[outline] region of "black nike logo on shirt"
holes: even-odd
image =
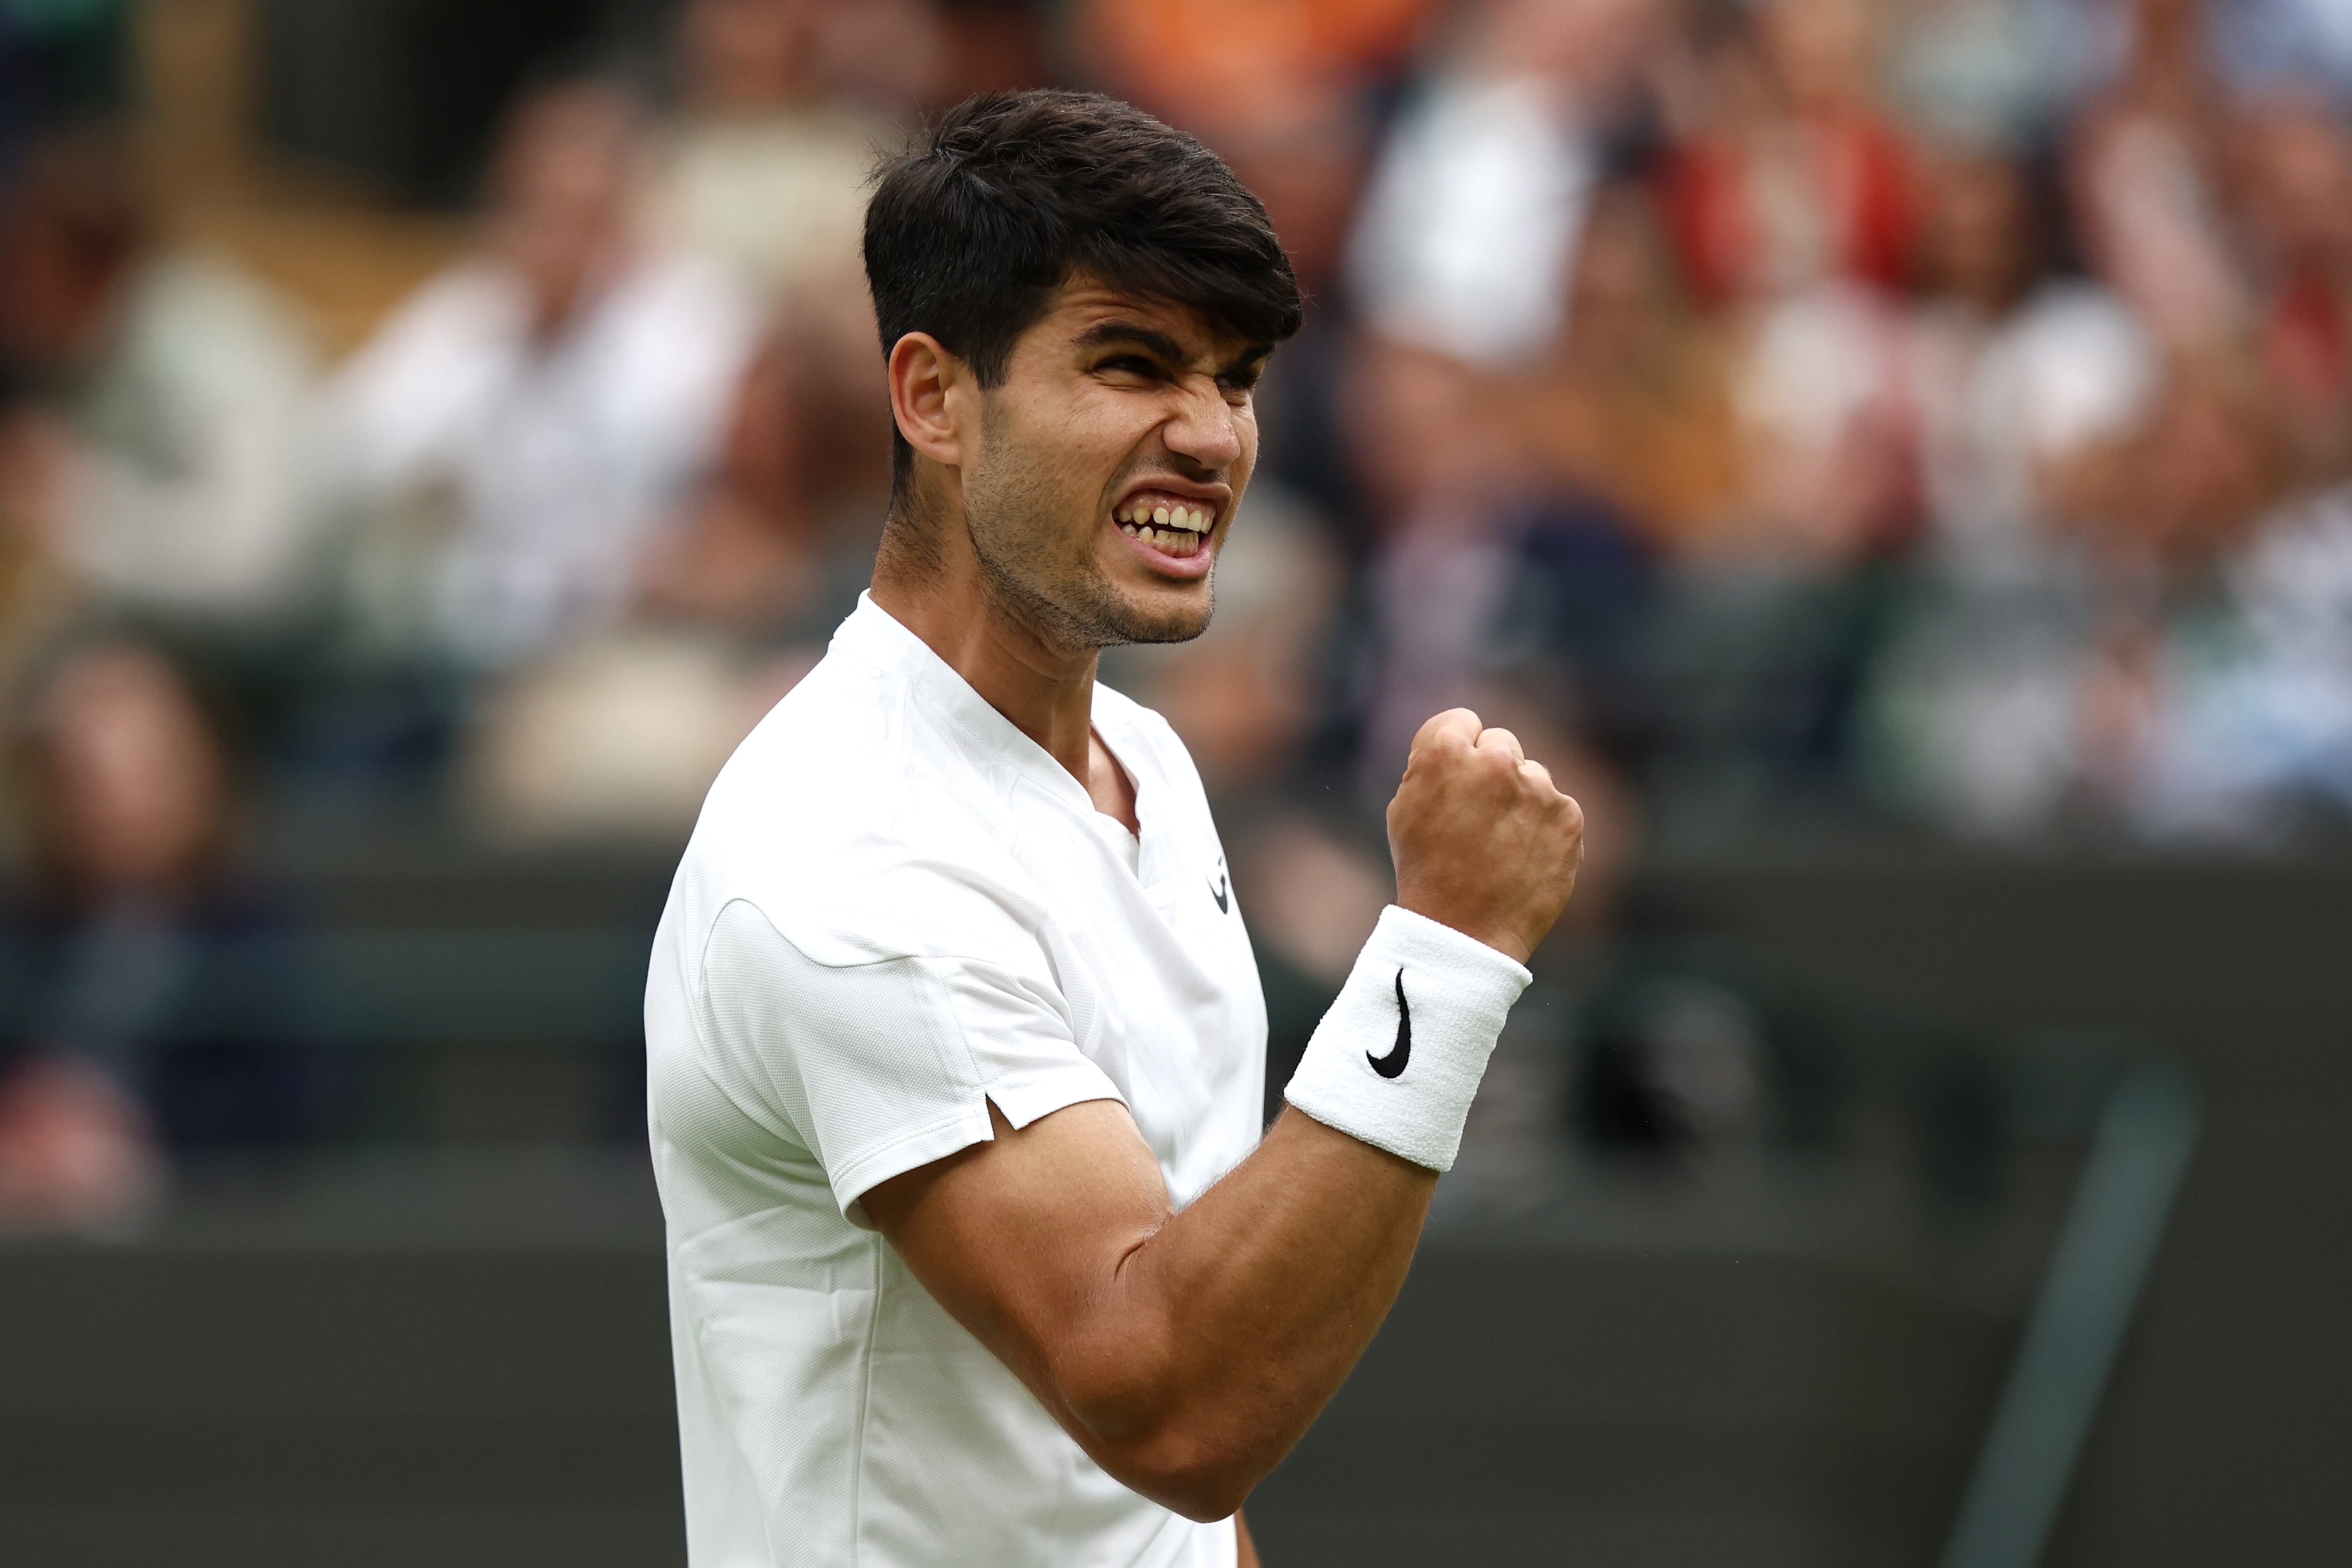
[[[1229,882],[1226,875],[1221,872],[1221,876],[1211,890],[1221,914],[1228,913],[1230,905]]]
[[[1368,1061],[1376,1072],[1387,1079],[1397,1079],[1406,1069],[1410,1057],[1412,1045],[1410,1010],[1402,986],[1402,971],[1401,967],[1394,980],[1399,1009],[1399,1022],[1395,1043],[1385,1058],[1366,1052]]]

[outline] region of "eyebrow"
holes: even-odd
[[[1123,344],[1140,348],[1166,363],[1181,365],[1188,357],[1176,340],[1164,332],[1129,321],[1115,319],[1097,323],[1073,340],[1075,347],[1084,350]],[[1273,344],[1251,344],[1218,372],[1221,378],[1231,377],[1246,371],[1273,352]]]

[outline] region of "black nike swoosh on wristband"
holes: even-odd
[[[1384,1058],[1366,1052],[1368,1062],[1383,1078],[1393,1080],[1401,1076],[1406,1069],[1411,1055],[1412,1040],[1410,1009],[1402,986],[1402,970],[1401,967],[1394,980],[1400,1015],[1396,1040],[1391,1050]]]

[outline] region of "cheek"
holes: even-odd
[[[1091,548],[1090,537],[1099,482],[1062,437],[1033,435],[1010,420],[992,420],[979,457],[966,475],[966,511],[974,536],[999,551],[1034,559],[1079,556]]]
[[[1107,394],[1051,399],[999,399],[992,402],[984,425],[981,462],[973,477],[975,490],[996,502],[1019,503],[1028,509],[1046,512],[1062,524],[1096,520],[1106,508],[1112,486],[1128,468],[1150,423],[1130,402]],[[1032,527],[1048,521],[1038,517]]]

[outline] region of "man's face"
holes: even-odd
[[[1258,439],[1251,392],[1271,348],[1221,335],[1195,310],[1139,299],[1080,280],[1064,287],[1044,316],[1016,340],[1003,383],[984,394],[981,450],[964,469],[964,517],[984,575],[1000,603],[1048,642],[1070,649],[1190,640],[1206,629],[1213,610],[1212,567],[1254,465]]]

